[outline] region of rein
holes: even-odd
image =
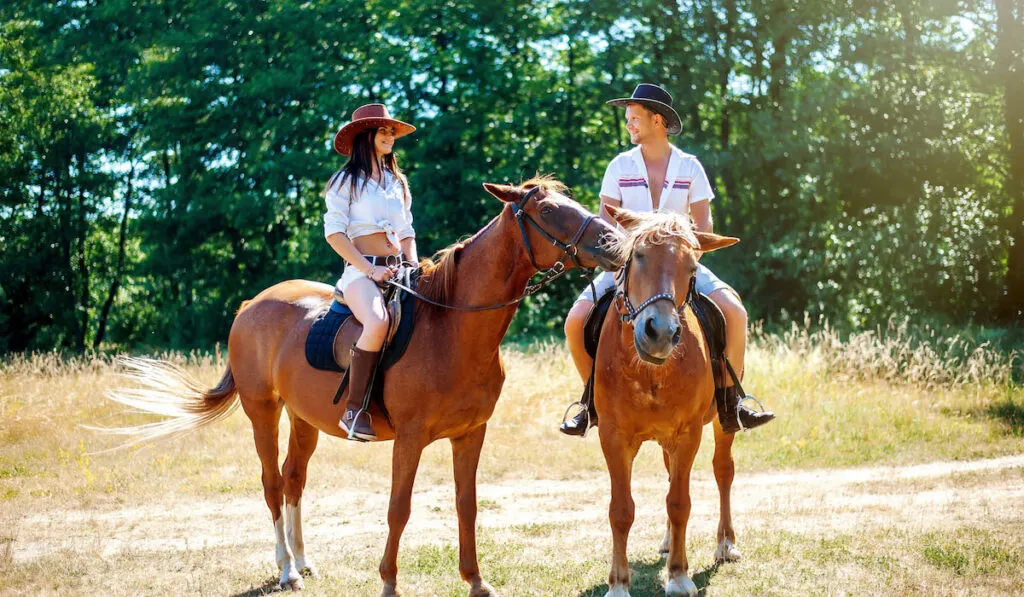
[[[583,267],[578,258],[579,248],[578,244],[589,226],[597,217],[589,214],[568,243],[562,242],[543,229],[525,210],[525,206],[541,187],[532,187],[519,202],[511,203],[526,248],[532,265],[539,273],[543,272],[543,276],[537,283],[528,285],[521,295],[511,300],[487,306],[461,306],[444,304],[433,300],[417,292],[405,284],[389,279],[387,283],[407,292],[419,300],[441,308],[463,311],[482,311],[498,309],[516,304],[535,293],[549,283],[565,275],[568,271],[565,266],[566,257],[570,258],[576,267],[583,270],[592,269]],[[564,252],[551,268],[544,270],[537,265],[526,227],[527,223],[534,227],[542,236]],[[583,247],[587,252],[592,252],[589,248]]]

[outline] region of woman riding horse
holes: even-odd
[[[344,271],[336,286],[362,327],[362,332],[351,352],[349,396],[340,424],[350,440],[371,441],[378,439],[363,407],[367,389],[376,367],[388,330],[387,309],[379,285],[390,279],[403,259],[414,264],[417,260],[415,233],[412,227],[411,199],[408,183],[393,152],[393,141],[414,131],[414,126],[391,118],[386,107],[379,103],[360,106],[353,112],[351,121],[340,129],[334,139],[334,150],[350,159],[331,178],[324,193],[327,205],[324,221],[324,232],[327,242],[345,261]]]

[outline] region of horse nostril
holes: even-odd
[[[658,334],[653,322],[653,318],[650,318],[646,321],[644,329],[645,333],[648,337],[652,339],[656,339]]]

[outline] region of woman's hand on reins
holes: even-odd
[[[374,265],[367,274],[368,277],[375,282],[382,283],[392,278],[395,272],[392,268],[376,265]]]

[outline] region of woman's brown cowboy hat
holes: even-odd
[[[366,130],[386,126],[393,126],[395,130],[395,137],[398,138],[409,134],[416,130],[414,126],[392,118],[384,104],[368,104],[359,107],[352,114],[351,121],[342,127],[337,133],[334,139],[334,149],[343,156],[349,156],[352,150],[352,140],[357,134]]]
[[[639,104],[664,117],[666,122],[667,133],[672,136],[681,132],[681,123],[680,118],[672,106],[672,96],[661,87],[651,84],[642,83],[637,86],[631,97],[611,100],[605,103],[610,105],[624,107],[630,104]]]

